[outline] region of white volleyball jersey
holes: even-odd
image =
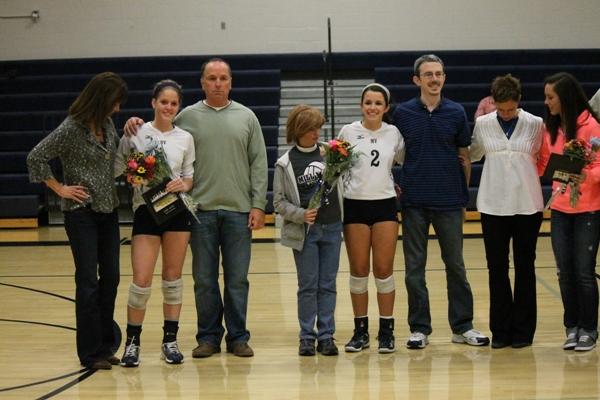
[[[360,200],[376,200],[390,198],[396,196],[393,177],[391,171],[395,161],[399,163],[403,163],[405,149],[403,137],[395,126],[382,122],[380,129],[373,131],[364,128],[359,120],[341,128],[339,137],[354,146],[354,151],[360,154],[357,163],[344,175],[344,198]]]

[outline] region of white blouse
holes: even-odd
[[[473,162],[478,161],[485,155],[485,160],[477,196],[477,208],[479,212],[492,215],[507,216],[520,214],[530,215],[543,210],[543,200],[539,176],[536,163],[542,142],[543,128],[542,119],[519,108],[518,113],[518,121],[509,140],[497,119],[497,112],[481,116],[476,121],[470,151],[470,157]]]

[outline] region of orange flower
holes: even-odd
[[[154,156],[150,155],[148,156],[146,156],[144,162],[149,166],[155,165],[156,159]]]
[[[346,148],[340,146],[339,148],[338,146],[338,152],[344,156],[346,157],[348,156],[348,152]]]

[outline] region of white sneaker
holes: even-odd
[[[412,332],[407,341],[406,346],[409,349],[423,349],[428,343],[428,339],[427,335],[417,331],[413,332]]]
[[[471,329],[461,334],[452,334],[452,343],[462,343],[467,344],[473,346],[486,346],[490,343],[489,338],[482,334],[478,330]]]

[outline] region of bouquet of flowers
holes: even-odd
[[[354,146],[351,146],[349,142],[337,139],[333,139],[327,143],[322,143],[324,161],[325,167],[322,178],[319,180],[317,190],[310,200],[308,207],[310,209],[317,209],[324,204],[329,204],[328,194],[329,196],[341,174],[350,169],[353,164],[355,163],[359,156],[358,152],[353,151]]]
[[[600,138],[596,137],[592,137],[589,143],[583,139],[573,139],[566,143],[563,151],[563,155],[568,157],[573,161],[577,160],[582,162],[584,167],[588,165],[596,159],[596,152],[600,150]],[[560,187],[555,190],[552,195],[545,208],[548,209],[552,203],[556,195],[565,193],[567,186],[570,188],[570,192],[569,199],[571,208],[575,208],[579,200],[581,193],[580,191],[581,179],[575,178],[570,174],[566,173],[562,174],[558,174],[556,180],[562,183]]]
[[[161,151],[157,151],[155,148],[145,153],[132,151],[126,161],[125,175],[127,180],[132,186],[137,187],[145,186],[152,187],[161,182],[166,178],[170,177],[170,169]]]
[[[180,209],[187,209],[198,223],[200,223],[195,213],[196,205],[190,195],[184,192],[172,193],[167,193],[165,189],[167,183],[173,179],[173,173],[167,161],[166,155],[162,146],[158,141],[150,139],[150,141],[145,152],[132,151],[125,162],[125,169],[124,173],[128,182],[133,186],[141,189],[145,186],[152,189],[142,196],[144,196],[150,211],[159,224],[169,219],[171,215],[176,215]]]

